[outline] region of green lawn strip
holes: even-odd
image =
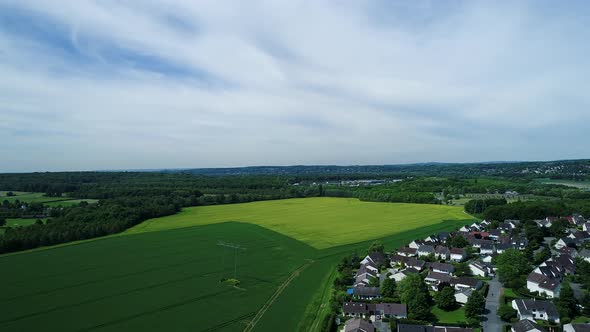
[[[466,323],[465,311],[464,307],[459,307],[458,309],[451,311],[445,311],[441,309],[434,305],[432,312],[437,319],[439,323],[453,324],[458,323]]]
[[[334,281],[338,275],[338,270],[334,267],[331,273],[327,274],[323,280],[322,278],[321,284],[323,289],[317,293],[306,309],[301,321],[299,328],[305,327],[309,327],[308,331],[314,332],[315,331],[321,332],[323,323],[326,318],[326,316],[330,314],[330,306],[329,306],[333,291],[332,286]]]

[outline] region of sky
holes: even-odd
[[[577,159],[590,157],[590,22],[590,4],[586,1],[421,1],[358,1],[284,0],[261,1],[201,0],[193,1],[115,0],[0,0],[0,172],[221,167],[256,165],[371,164]]]

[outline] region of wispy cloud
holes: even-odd
[[[405,1],[332,2],[324,1],[65,1],[5,0],[0,7],[0,171],[125,168],[198,167],[267,164],[352,164],[414,162],[576,158],[588,156],[590,97],[587,90],[590,67],[587,19],[590,7],[583,1],[557,5],[553,2]]]

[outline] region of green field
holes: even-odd
[[[579,181],[563,180],[543,179],[539,181],[545,184],[549,184],[562,185],[576,188],[581,189],[590,189],[590,181]]]
[[[129,230],[128,233],[146,232],[232,221],[237,221],[255,224],[299,240],[319,249],[365,241],[437,223],[446,220],[461,220],[472,219],[472,217],[464,213],[461,207],[437,205],[397,203],[383,203],[367,202],[346,198],[309,198],[275,201],[268,201],[240,204],[196,207],[184,209],[180,214],[149,220]]]
[[[0,331],[230,331],[242,331],[252,319],[257,319],[253,331],[318,331],[326,312],[325,306],[329,300],[334,269],[341,257],[354,251],[362,252],[377,238],[390,249],[443,230],[450,230],[473,220],[458,208],[443,206],[361,202],[353,200],[316,198],[261,202],[187,209],[177,216],[151,220],[123,234],[66,245],[0,256],[0,269],[3,273],[0,286]],[[238,252],[237,278],[242,282],[239,289],[220,283],[221,278],[234,277],[234,251],[217,245],[218,241],[236,243],[248,249]]]
[[[466,323],[465,311],[464,307],[459,307],[458,309],[451,311],[445,311],[435,306],[432,310],[432,312],[436,317],[439,323],[449,324]]]
[[[22,202],[33,203],[42,203],[47,206],[51,206],[55,207],[59,206],[66,207],[77,205],[82,201],[86,201],[89,203],[95,203],[99,201],[95,199],[80,199],[69,197],[47,197],[44,193],[40,193],[14,192],[15,196],[6,196],[7,191],[1,191],[0,202],[6,200],[12,202],[18,200]]]

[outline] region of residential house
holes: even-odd
[[[514,248],[521,250],[525,250],[528,245],[528,240],[524,237],[517,236],[513,236],[510,240],[510,242]]]
[[[493,259],[493,256],[489,254],[481,257],[482,262],[489,264],[492,263]]]
[[[567,237],[561,237],[556,243],[554,247],[559,250],[564,247],[577,247],[578,243],[578,242],[575,238]]]
[[[561,285],[559,280],[555,279],[549,278],[541,274],[537,273],[533,271],[527,278],[527,289],[531,292],[538,292],[539,294],[543,294],[550,298],[554,298],[559,296],[560,289]]]
[[[428,256],[432,254],[433,256],[435,252],[435,251],[434,247],[431,245],[421,245],[417,250],[418,257]]]
[[[376,306],[375,314],[380,315],[383,317],[400,319],[407,318],[407,304],[389,303],[377,303]]]
[[[426,241],[422,240],[413,240],[408,246],[409,248],[418,249],[419,249],[419,247],[426,244]]]
[[[568,237],[575,240],[579,243],[583,243],[589,241],[590,241],[590,233],[589,233],[586,231],[578,231],[571,233],[566,237]]]
[[[469,289],[476,290],[480,289],[483,285],[483,281],[470,277],[459,277],[457,278],[452,278],[450,281],[451,286],[453,286],[456,290],[460,290]]]
[[[403,247],[399,249],[398,248],[397,252],[399,255],[407,257],[412,257],[417,255],[417,249],[413,248],[405,247]]]
[[[582,249],[578,254],[578,258],[579,257],[588,262],[590,262],[590,250],[586,249]]]
[[[590,232],[590,222],[587,222],[583,224],[582,227],[583,231]]]
[[[510,225],[511,228],[514,229],[519,226],[521,222],[520,220],[508,219],[509,220],[505,220],[504,223]]]
[[[371,306],[374,306],[374,304],[370,304],[362,302],[354,302],[350,301],[352,302],[344,302],[342,306],[342,310],[345,316],[360,317],[365,317],[370,315],[373,314],[370,309]]]
[[[439,232],[437,236],[440,242],[444,242],[452,235],[448,232]]]
[[[526,319],[537,320],[543,320],[551,322],[559,323],[560,320],[558,311],[552,302],[546,300],[524,299],[517,299],[512,301],[512,306],[517,312],[520,320]]]
[[[390,275],[389,276],[390,279],[394,279],[398,283],[403,280],[411,273],[406,270],[403,270]]]
[[[529,319],[524,319],[512,324],[511,331],[514,332],[547,332],[547,330],[539,325],[534,321]]]
[[[590,324],[584,323],[569,323],[571,324],[567,324],[563,325],[563,331],[566,332],[590,332]]]
[[[360,266],[355,275],[355,281],[354,286],[360,286],[358,287],[367,286],[370,284],[371,279],[379,277],[378,272],[374,271],[377,269],[371,264],[365,264]]]
[[[460,262],[464,261],[467,257],[467,253],[466,253],[465,249],[461,248],[451,248],[450,251],[450,260],[456,262]]]
[[[559,250],[560,254],[563,254],[571,256],[572,258],[576,258],[578,254],[577,250],[575,248],[569,247],[565,246],[567,247],[563,247]]]
[[[426,283],[430,285],[433,290],[438,291],[438,286],[442,283],[450,283],[451,281],[451,276],[448,274],[430,271],[424,280]]]
[[[384,254],[380,252],[372,252],[364,258],[359,264],[363,264],[372,263],[373,265],[378,267],[384,264],[386,259]]]
[[[449,248],[444,246],[438,245],[435,249],[435,255],[436,259],[443,260],[448,260],[450,256],[450,250]]]
[[[505,252],[505,251],[509,249],[513,249],[515,247],[510,243],[497,243],[495,249],[496,247],[496,253],[501,254]]]
[[[429,269],[434,272],[448,274],[452,274],[455,270],[454,266],[450,264],[445,263],[433,262],[434,263],[429,263]]]
[[[344,332],[374,332],[375,328],[370,322],[363,320],[359,318],[353,318],[346,321],[345,324],[344,328]]]
[[[493,268],[487,265],[482,262],[476,261],[469,263],[469,267],[472,274],[478,276],[484,277],[493,276],[494,274]]]
[[[426,264],[426,262],[422,260],[420,260],[414,257],[410,257],[405,264],[407,268],[411,268],[416,270],[418,271],[422,271],[424,268]]]
[[[501,237],[502,233],[502,231],[498,229],[491,229],[493,230],[489,230],[488,235],[489,233],[488,237],[492,240],[496,241]]]
[[[431,235],[427,237],[424,240],[425,242],[430,243],[438,243],[439,241],[438,237],[435,236],[435,235]]]
[[[353,297],[357,299],[367,300],[371,300],[381,298],[381,294],[380,289],[379,287],[354,287],[353,290]]]
[[[425,325],[403,324],[397,324],[397,332],[473,332],[474,330],[470,328],[466,328],[450,326],[439,326]]]
[[[474,291],[470,288],[466,288],[456,292],[454,296],[457,303],[459,303],[463,305],[467,303],[469,297],[473,292]]]
[[[492,244],[482,244],[480,248],[480,255],[492,255],[496,253],[495,246]]]

